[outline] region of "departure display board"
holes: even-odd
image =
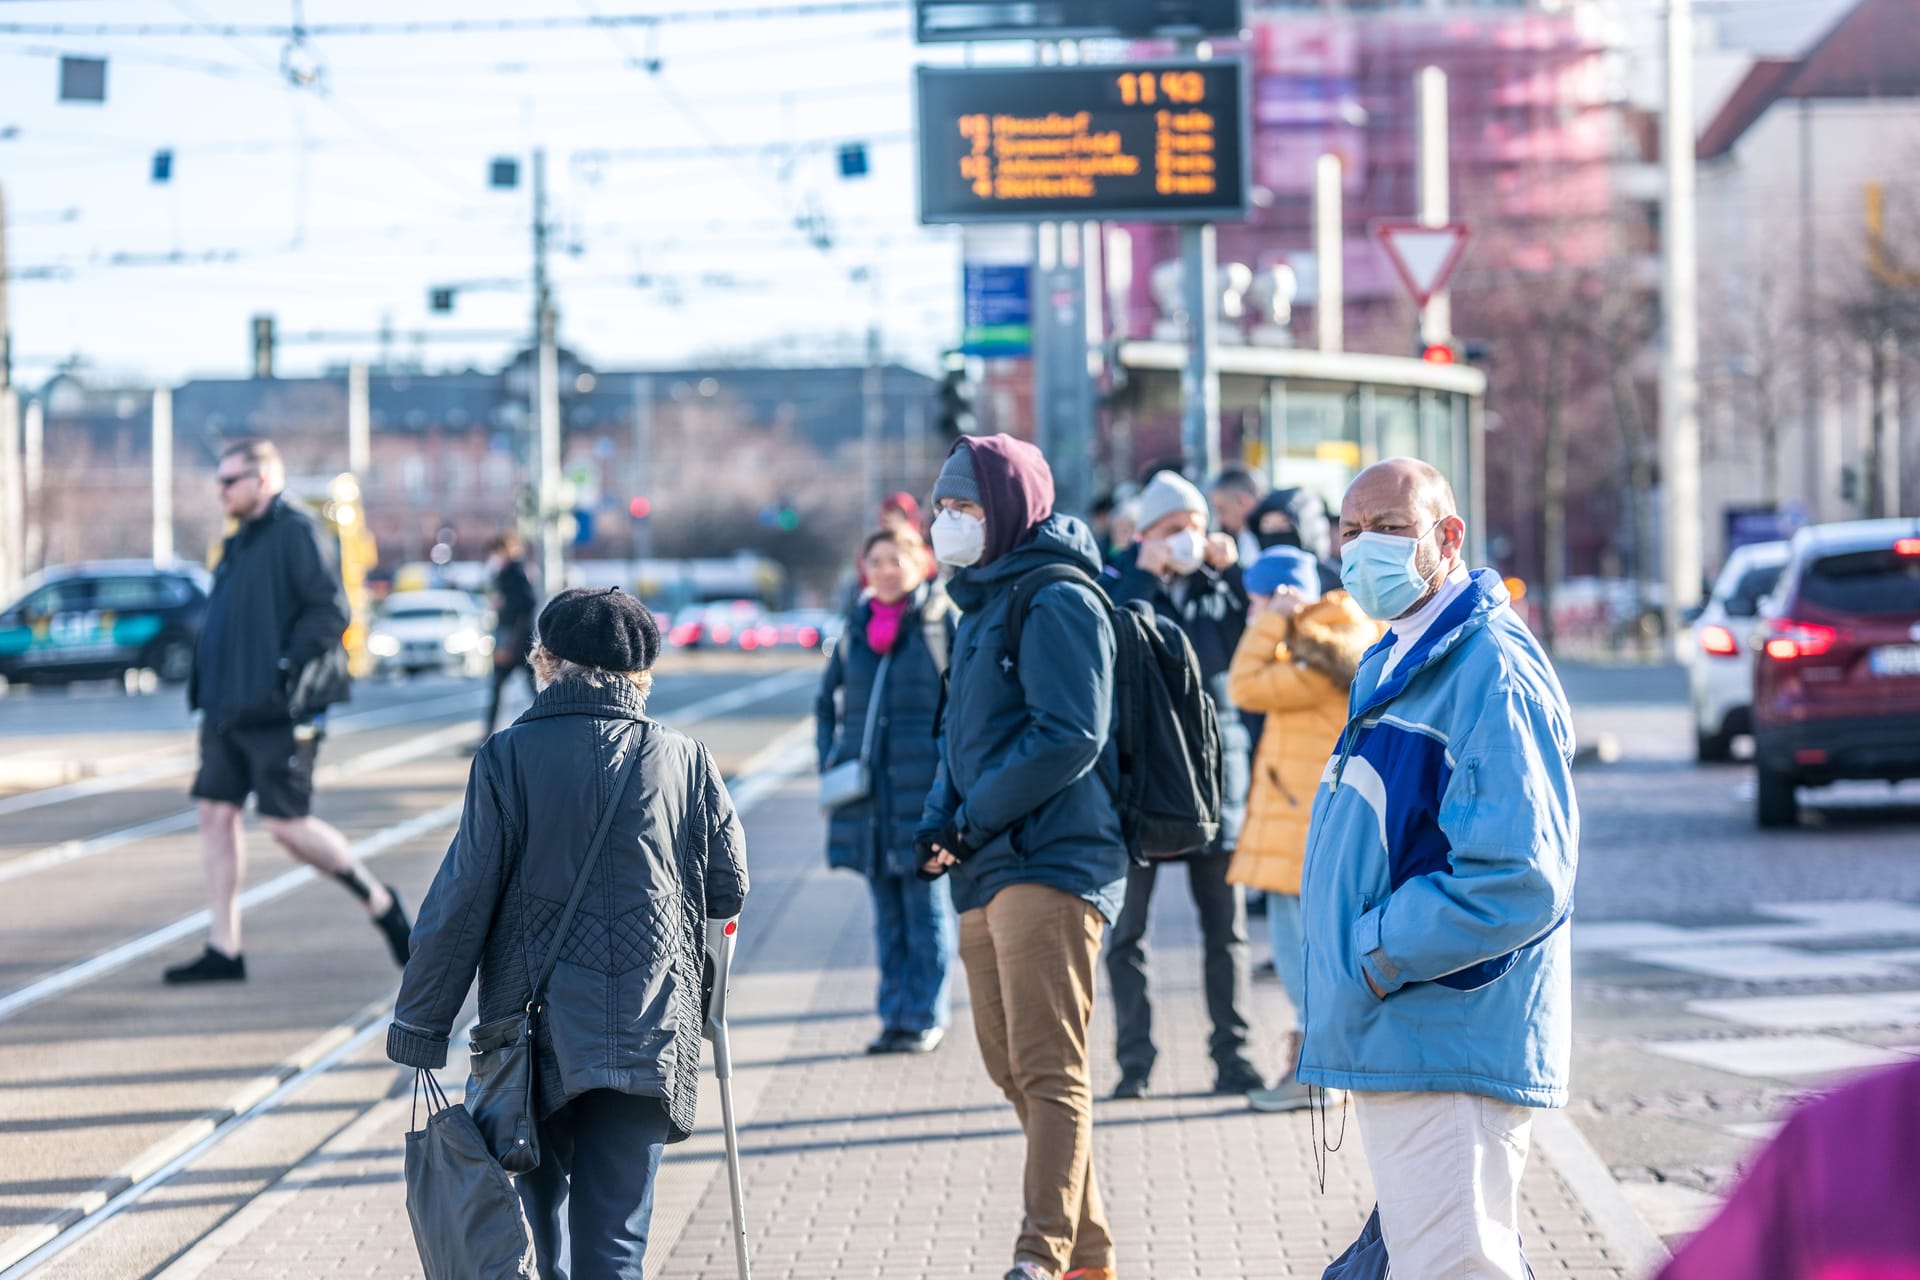
[[[920,43],[1020,39],[1142,38],[1152,36],[1233,36],[1243,30],[1242,0],[916,0],[916,38]]]
[[[1187,60],[1093,65],[918,69],[917,117],[921,220],[926,223],[1084,219],[1238,221],[1246,218],[1248,186],[1247,113],[1242,65],[1234,60]]]

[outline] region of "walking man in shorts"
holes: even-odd
[[[311,815],[314,768],[328,707],[347,698],[349,681],[342,638],[350,617],[334,541],[313,518],[285,500],[286,468],[274,444],[264,440],[241,440],[224,449],[216,473],[223,509],[240,526],[226,541],[215,577],[189,686],[189,706],[200,712],[200,767],[190,793],[198,800],[203,870],[209,898],[210,924],[207,946],[199,959],[165,970],[165,982],[176,984],[245,980],[238,895],[245,871],[241,808],[251,793],[268,834],[292,855],[339,880],[365,907],[401,967],[407,962],[410,924],[395,894],[354,859],[341,832]]]

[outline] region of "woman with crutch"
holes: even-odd
[[[686,1139],[694,1126],[704,1004],[702,987],[706,922],[738,916],[748,887],[743,835],[721,776],[705,746],[646,717],[645,706],[661,644],[658,626],[642,603],[614,588],[564,591],[541,612],[530,657],[538,691],[531,709],[486,742],[474,759],[460,829],[421,907],[388,1041],[389,1058],[415,1068],[443,1067],[452,1026],[477,973],[480,987],[475,1072],[466,1100],[495,1155],[516,1178],[542,1276],[584,1280],[640,1280],[657,1171],[665,1144]],[[532,1098],[494,1087],[486,1056],[530,1044]],[[572,1258],[561,1258],[563,1205]],[[523,1173],[526,1147],[537,1149],[537,1164]]]

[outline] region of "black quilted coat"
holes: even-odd
[[[704,1012],[701,999],[704,921],[739,914],[748,885],[743,836],[721,777],[706,747],[645,717],[639,696],[626,681],[608,677],[599,688],[580,678],[558,680],[513,726],[491,737],[474,760],[460,829],[421,907],[387,1045],[389,1058],[414,1067],[443,1067],[452,1026],[478,971],[481,1022],[523,1009],[626,751],[642,751],[548,989],[540,1048],[538,1106],[543,1116],[590,1089],[607,1089],[665,1100],[677,1142],[693,1131]]]

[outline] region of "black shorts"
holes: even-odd
[[[218,729],[204,717],[200,733],[200,767],[190,791],[193,798],[243,805],[250,793],[257,796],[257,810],[262,816],[288,819],[306,817],[311,813],[315,762],[322,733],[312,724]]]

